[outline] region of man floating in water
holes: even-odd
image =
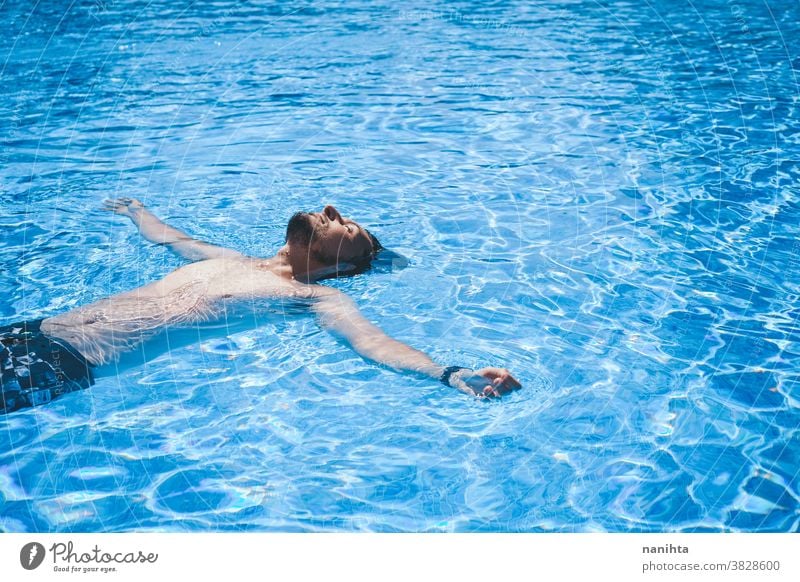
[[[162,222],[135,199],[123,198],[106,202],[106,209],[130,218],[148,241],[166,246],[193,263],[182,266],[160,280],[50,318],[14,324],[0,328],[0,413],[44,404],[65,393],[89,387],[94,383],[93,369],[113,361],[169,327],[186,327],[222,318],[228,304],[272,300],[296,300],[307,304],[316,314],[321,325],[343,338],[360,355],[398,370],[422,374],[480,398],[498,397],[521,386],[506,369],[488,368],[473,370],[457,366],[446,367],[433,362],[427,355],[392,338],[364,318],[350,297],[337,290],[315,283],[321,279],[355,274],[366,270],[383,249],[376,238],[357,223],[342,216],[332,205],[318,213],[297,212],[288,223],[284,246],[271,258],[250,257],[233,250],[201,242]]]

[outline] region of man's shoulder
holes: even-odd
[[[303,284],[305,283],[294,282],[295,288],[303,295],[310,299],[325,300],[344,296],[345,294],[336,289],[315,283]]]

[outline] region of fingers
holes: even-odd
[[[497,398],[507,391],[502,389],[501,381],[498,377],[498,379],[493,380],[491,385],[487,385],[482,388],[482,390],[476,390],[475,393],[479,398]]]
[[[107,211],[114,212],[118,213],[125,208],[125,207],[115,200],[105,200],[103,204],[103,209]]]
[[[458,388],[463,391],[474,395],[479,398],[498,398],[514,390],[521,388],[521,384],[515,379],[507,369],[489,367],[474,371],[469,370],[469,374],[459,378],[461,386]]]
[[[483,397],[500,397],[501,393],[496,387],[492,386],[486,386],[483,391]]]
[[[492,381],[492,389],[500,394],[504,394],[512,391],[521,388],[520,382],[515,379],[507,369],[490,367],[477,370],[476,374],[480,375],[487,379]]]
[[[127,197],[120,197],[122,198],[108,199],[103,202],[103,208],[105,210],[121,214],[126,214],[133,208],[142,208],[143,206],[139,200]]]
[[[104,204],[108,205],[125,206],[131,206],[143,205],[140,201],[136,199],[127,197],[119,197],[121,198],[109,199],[104,200]]]
[[[504,382],[508,384],[512,389],[518,389],[522,387],[521,383],[514,378],[510,373],[506,373],[508,374],[504,377]]]
[[[130,199],[122,198],[116,199],[108,199],[104,201],[104,208],[108,210],[115,210],[126,207],[130,203]]]

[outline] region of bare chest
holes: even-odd
[[[308,286],[283,278],[266,269],[259,267],[257,261],[234,259],[213,259],[183,266],[160,280],[128,293],[143,297],[166,297],[189,293],[197,299],[212,302],[230,299],[239,299],[301,297],[309,295]]]

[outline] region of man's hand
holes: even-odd
[[[139,200],[131,198],[119,198],[112,200],[106,200],[104,203],[104,209],[124,216],[132,217],[138,211],[144,210],[144,205]]]
[[[450,379],[450,385],[479,398],[499,397],[514,390],[521,388],[521,384],[513,377],[507,369],[487,367],[478,370],[462,369],[452,375]]]

